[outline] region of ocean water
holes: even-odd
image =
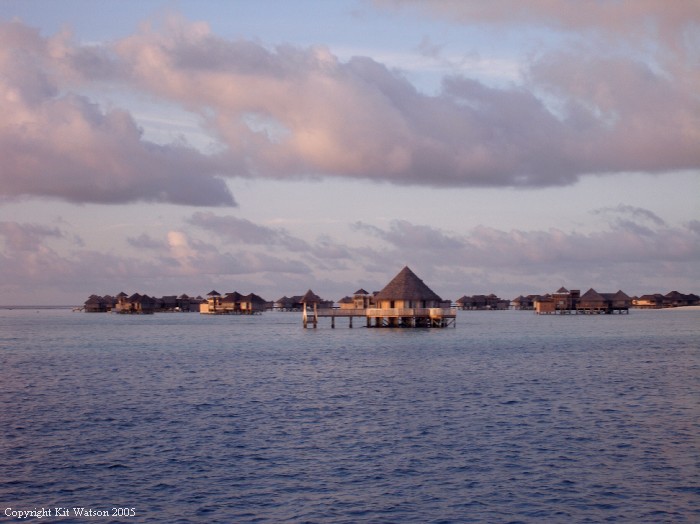
[[[700,311],[636,311],[620,316],[537,316],[528,312],[460,312],[456,328],[427,330],[354,328],[322,318],[318,329],[302,329],[300,313],[268,313],[254,317],[171,314],[140,316],[76,313],[64,310],[0,310],[0,521],[20,522],[18,511],[51,511],[33,522],[316,522],[320,523],[557,522],[700,523]],[[74,507],[93,511],[95,517],[76,517]]]

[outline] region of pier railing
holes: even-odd
[[[429,317],[433,318],[448,317],[456,317],[456,308],[377,308],[357,309],[319,308],[317,311],[317,317],[383,317],[387,318],[394,317]]]
[[[319,308],[317,311],[317,316],[322,317],[365,317],[367,309],[347,309],[325,308]]]
[[[305,329],[310,321],[315,329],[319,318],[331,317],[331,327],[334,328],[336,318],[349,318],[349,328],[352,328],[353,318],[366,318],[367,328],[373,324],[377,327],[445,327],[456,325],[457,308],[369,308],[365,309],[319,308],[315,306],[311,311],[306,306],[302,310],[302,322]]]
[[[448,317],[456,317],[456,308],[369,308],[365,310],[366,316],[371,317],[429,317],[433,318]]]

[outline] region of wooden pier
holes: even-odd
[[[302,321],[304,329],[311,323],[313,328],[318,327],[318,318],[331,318],[331,328],[336,328],[336,318],[348,318],[348,328],[353,328],[353,319],[364,319],[364,327],[409,327],[413,328],[420,327],[428,328],[439,327],[456,327],[456,308],[394,308],[382,309],[378,308],[354,309],[317,308],[314,303],[314,307],[309,306],[302,309],[303,316]]]

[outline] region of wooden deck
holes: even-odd
[[[629,314],[629,307],[578,307],[575,309],[564,309],[538,310],[534,311],[539,315],[588,315],[611,314]]]
[[[365,318],[365,327],[441,327],[456,326],[456,308],[399,308],[381,309],[377,308],[359,309],[320,308],[316,310],[303,310],[303,327],[307,327],[310,321],[316,329],[318,322],[318,318],[331,318],[331,328],[335,328],[335,318],[348,318],[350,328],[353,328],[353,318]]]

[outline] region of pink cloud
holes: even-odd
[[[271,50],[253,42],[223,40],[201,26],[179,21],[168,33],[145,32],[125,39],[114,46],[134,84],[200,113],[226,147],[233,164],[245,165],[240,174],[277,177],[313,175],[350,177],[439,186],[546,186],[567,184],[588,173],[609,173],[636,170],[653,172],[697,168],[700,164],[700,101],[685,79],[686,70],[656,71],[633,58],[602,56],[580,49],[583,58],[563,53],[547,54],[533,63],[525,85],[498,89],[464,77],[445,78],[442,92],[434,97],[418,92],[402,75],[367,57],[355,57],[343,63],[323,48],[302,49],[284,45]],[[559,112],[554,113],[537,93],[558,101]]]
[[[181,231],[170,231],[164,239],[154,238],[145,234],[127,241],[136,251],[118,251],[103,252],[69,245],[68,235],[58,229],[35,224],[0,222],[0,262],[3,278],[0,284],[1,305],[26,303],[30,299],[32,304],[80,304],[91,294],[115,294],[123,290],[130,292],[136,291],[156,295],[187,293],[193,295],[206,293],[213,287],[270,293],[284,288],[292,282],[299,282],[299,294],[308,288],[311,270],[308,264],[284,251],[269,253],[246,249],[230,250],[227,246],[210,244]],[[62,243],[61,249],[50,247],[53,242]]]
[[[3,160],[0,170],[0,192],[6,197],[47,196],[75,202],[120,203],[140,200],[195,205],[236,205],[222,178],[216,177],[222,166],[220,159],[208,157],[190,147],[178,144],[158,145],[146,141],[129,113],[123,110],[104,111],[85,97],[63,92],[63,88],[71,82],[65,80],[67,64],[54,56],[53,42],[42,38],[34,31],[15,22],[0,24],[0,109],[3,115],[0,125],[0,156]]]
[[[160,31],[148,29],[104,46],[84,46],[63,33],[47,39],[18,22],[0,25],[0,109],[4,113],[0,126],[0,192],[7,197],[46,196],[77,202],[119,203],[139,200],[194,205],[236,205],[222,177],[252,176],[271,177],[334,176],[428,186],[503,186],[542,187],[569,184],[590,173],[659,172],[700,168],[700,107],[693,68],[669,59],[652,66],[628,55],[583,48],[544,54],[526,66],[526,83],[497,89],[463,76],[444,78],[442,92],[431,96],[420,92],[401,74],[368,57],[354,57],[344,63],[323,47],[301,48],[286,45],[270,49],[252,41],[223,39],[211,33],[207,25],[174,18]],[[222,152],[208,155],[182,143],[157,145],[146,140],[127,109],[103,109],[78,92],[101,87],[101,81],[178,105],[198,116],[209,133],[221,142]],[[557,20],[567,27],[579,27],[566,3],[539,2],[527,10],[512,3],[514,14],[498,16],[488,3],[436,3],[432,8],[466,14],[477,20]],[[643,28],[648,17],[667,25],[685,24],[675,8],[669,13],[655,8],[646,14],[629,3],[615,3],[601,28],[622,24]],[[632,13],[631,22],[617,13]]]

